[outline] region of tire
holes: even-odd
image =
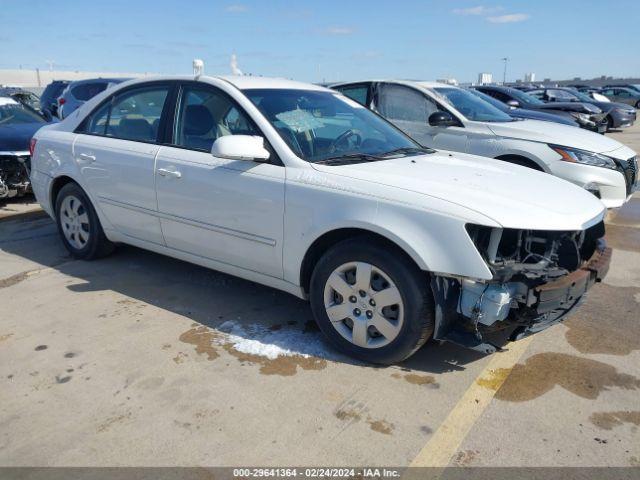
[[[113,252],[115,245],[107,239],[101,226],[99,219],[91,202],[86,194],[78,184],[72,182],[63,186],[57,195],[55,205],[56,221],[59,233],[65,246],[74,258],[85,260],[91,260],[103,257]]]
[[[635,106],[636,109],[640,109],[640,101],[638,101]]]
[[[426,275],[402,252],[362,236],[340,242],[328,250],[316,264],[311,278],[310,291],[311,307],[318,326],[336,348],[350,356],[375,364],[393,364],[408,358],[424,344],[433,333],[435,312],[433,298]],[[357,288],[368,283],[357,280],[359,268],[363,279],[369,277],[367,291]],[[343,313],[349,316],[340,320]],[[386,298],[379,294],[385,292]]]
[[[606,117],[607,121],[607,127],[606,131],[608,132],[614,129],[614,121],[610,114]]]

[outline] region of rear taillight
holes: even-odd
[[[30,141],[29,150],[31,156],[33,157],[37,140],[36,138],[32,138]]]
[[[58,104],[61,105],[62,105],[66,102],[65,98],[62,97],[58,99]]]

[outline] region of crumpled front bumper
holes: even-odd
[[[458,312],[458,302],[461,292],[459,280],[442,277],[432,277],[431,285],[436,305],[436,322],[434,332],[434,339],[452,342],[488,354],[500,350],[499,340],[512,341],[520,339],[543,330],[560,322],[580,305],[589,289],[596,283],[602,281],[608,271],[613,250],[601,239],[592,257],[579,269],[559,279],[531,288],[529,294],[536,299],[531,305],[521,309],[514,309],[498,329],[489,329],[472,322]]]

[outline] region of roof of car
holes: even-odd
[[[433,88],[440,87],[440,88],[444,87],[461,88],[458,86],[440,82],[430,81],[413,80],[397,79],[367,79],[363,80],[349,82],[341,82],[330,85],[334,87],[349,85],[353,85],[363,83],[392,83],[416,86],[428,89]]]
[[[189,75],[157,75],[128,79],[125,85],[132,85],[146,82],[168,80],[177,80],[188,81],[214,79],[226,81],[241,90],[248,89],[288,89],[328,91],[326,87],[309,83],[300,82],[282,78],[267,77],[246,75],[238,76],[228,75],[230,76],[203,75],[199,76]],[[100,79],[101,80],[115,80],[113,79]],[[115,79],[121,81],[124,79]],[[91,79],[94,81],[98,79]]]

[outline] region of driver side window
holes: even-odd
[[[261,136],[261,134],[248,117],[234,101],[224,93],[213,88],[205,88],[197,86],[186,86],[182,91],[179,102],[177,119],[174,130],[174,144],[191,149],[200,150],[209,152],[216,139],[228,135],[256,135]]]
[[[381,84],[378,89],[375,108],[383,116],[391,121],[402,121],[426,123],[430,115],[435,112],[439,111],[438,106],[430,99],[420,92],[405,86],[389,84]]]

